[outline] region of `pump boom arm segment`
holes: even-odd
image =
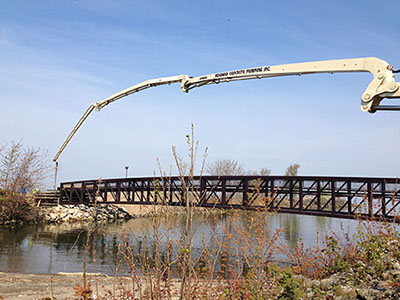
[[[131,87],[121,91],[111,96],[90,105],[83,115],[79,120],[70,133],[62,145],[53,159],[54,162],[56,162],[61,154],[80,127],[88,117],[95,108],[98,112],[99,111],[106,106],[111,103],[122,98],[134,93],[136,93],[149,88],[161,85],[169,84],[186,81],[188,77],[185,75],[178,76],[174,76],[168,77],[149,80],[142,82]]]
[[[177,83],[181,83],[181,88],[183,92],[187,92],[193,88],[211,84],[215,84],[240,80],[257,79],[272,77],[323,73],[356,72],[370,72],[374,77],[363,94],[361,102],[361,109],[372,113],[378,110],[400,110],[400,106],[379,106],[380,102],[385,98],[400,98],[400,83],[394,81],[393,67],[383,60],[373,57],[367,58],[363,58],[336,60],[330,60],[292,64],[271,66],[266,66],[244,69],[235,70],[196,77],[191,77],[187,75],[181,75],[148,80],[140,83],[115,94],[91,105],[77,123],[53,159],[56,162],[67,145],[77,131],[94,109],[100,110],[109,104],[131,94],[139,92],[148,88],[168,84]]]

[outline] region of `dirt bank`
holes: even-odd
[[[6,273],[0,272],[0,300],[2,296],[4,300],[13,299],[22,299],[26,300],[41,299],[48,297],[53,297],[57,299],[74,299],[74,291],[73,287],[78,284],[82,284],[82,273],[62,273],[53,275],[49,274],[28,274]],[[100,295],[105,295],[107,291],[111,291],[114,293],[123,286],[127,289],[131,288],[131,282],[129,278],[117,277],[111,277],[101,274],[98,275],[92,274],[88,276],[88,280],[91,284],[91,285],[96,295],[96,284]]]

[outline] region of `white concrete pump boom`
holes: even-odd
[[[151,87],[174,83],[181,83],[181,88],[184,93],[196,87],[200,87],[206,85],[240,80],[257,79],[272,77],[321,73],[358,72],[370,72],[374,77],[363,94],[361,102],[361,109],[372,113],[378,110],[400,110],[400,106],[382,106],[378,104],[385,98],[400,98],[400,83],[395,82],[394,74],[393,67],[386,62],[378,58],[372,57],[364,58],[336,60],[330,60],[292,64],[271,66],[266,66],[244,69],[235,70],[196,77],[191,77],[187,75],[181,75],[148,80],[140,83],[115,94],[91,105],[77,123],[55,156],[53,161],[57,162],[60,155],[79,128],[94,109],[99,110],[113,102],[129,95]]]

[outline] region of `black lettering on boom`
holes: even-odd
[[[219,73],[215,74],[215,77],[223,77],[228,76],[228,72],[222,72],[224,73]]]
[[[215,77],[219,78],[220,77],[225,77],[230,76],[241,75],[257,73],[263,72],[270,71],[270,66],[265,66],[267,67],[260,67],[245,69],[235,70],[228,72],[224,72],[215,74]]]

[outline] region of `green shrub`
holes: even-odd
[[[283,268],[278,279],[278,285],[283,289],[278,297],[278,299],[294,299],[292,300],[303,298],[305,295],[304,290],[302,286],[302,281],[294,276],[292,269],[288,267],[288,268]]]

